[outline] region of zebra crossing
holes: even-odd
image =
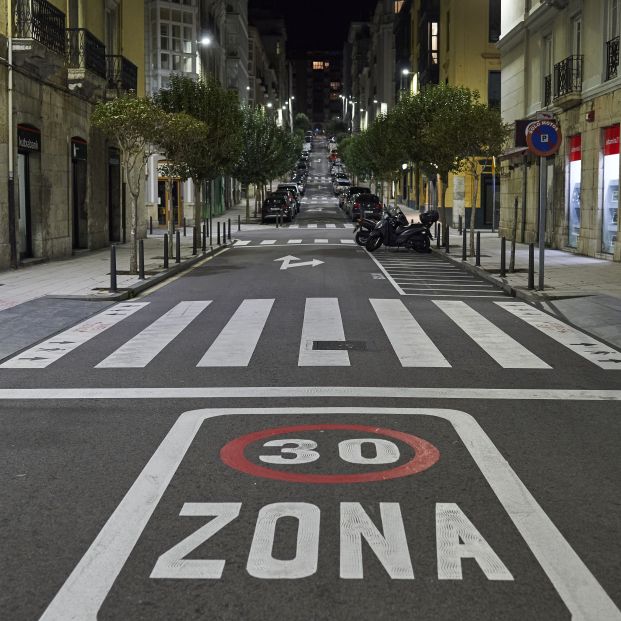
[[[275,298],[262,299],[244,299],[218,334],[206,340],[204,353],[189,361],[191,365],[199,368],[249,367],[261,345],[266,326],[279,321],[279,313],[274,312]],[[395,360],[404,368],[451,368],[451,351],[445,351],[428,335],[423,326],[425,316],[416,317],[401,299],[369,299],[369,316],[377,320],[386,338],[385,347],[380,344],[380,350],[392,351]],[[467,302],[440,299],[431,301],[448,321],[446,330],[449,336],[456,330],[477,347],[480,355],[492,359],[501,369],[526,369],[549,370],[554,367],[511,336]],[[298,367],[351,367],[350,351],[358,341],[348,341],[339,298],[306,298],[299,336]],[[144,368],[158,356],[166,356],[166,348],[200,317],[218,305],[212,300],[181,302],[151,322],[102,360],[94,365],[95,369]],[[114,330],[120,322],[134,315],[138,320],[150,302],[127,302],[115,306],[4,361],[0,369],[45,369],[107,332],[108,342],[114,342]],[[571,326],[522,302],[503,301],[494,303],[506,322],[543,333],[545,338],[602,370],[621,370],[621,353]],[[359,325],[349,330],[354,335],[359,335]]]
[[[354,229],[356,224],[350,223],[309,223],[307,224],[290,224],[285,228],[294,229]]]
[[[238,240],[232,245],[235,247],[254,247],[261,246],[284,245],[297,245],[302,244],[306,245],[311,244],[324,245],[328,244],[347,245],[355,245],[355,240],[351,239],[342,239],[330,240],[326,238],[318,238],[310,240],[297,239],[279,240],[274,239],[256,240]]]

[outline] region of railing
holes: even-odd
[[[555,99],[571,93],[580,93],[582,89],[582,75],[583,55],[574,55],[569,57],[554,65],[554,97]]]
[[[108,55],[105,57],[106,61],[108,88],[117,88],[126,91],[137,91],[137,67],[133,63],[123,56],[119,55]]]
[[[66,49],[65,34],[65,14],[46,0],[14,0],[14,37],[32,39],[37,41],[54,52],[64,54]]]
[[[548,106],[551,104],[552,96],[552,90],[551,86],[552,82],[552,75],[547,75],[544,79],[544,106]]]
[[[75,29],[67,29],[67,62],[69,68],[78,69],[89,70],[103,78],[106,78],[106,68],[105,45],[90,32],[86,29],[80,28]]]
[[[618,36],[606,42],[606,81],[614,78],[618,76],[619,56],[619,44],[620,38]]]

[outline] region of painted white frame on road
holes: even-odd
[[[574,619],[621,621],[621,612],[525,486],[475,419],[465,412],[451,409],[359,407],[288,407],[284,408],[238,408],[202,409],[184,412],[177,420],[105,525],[41,617],[41,621],[95,621],[99,610],[139,539],[182,461],[205,421],[220,416],[260,415],[275,416],[349,415],[374,416],[423,416],[440,418],[451,424],[515,526],[520,533]]]

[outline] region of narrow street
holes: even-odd
[[[353,227],[332,193],[324,142],[316,139],[301,212],[291,225],[254,227],[216,257],[136,299],[116,304],[62,332],[49,335],[0,362],[0,423],[3,442],[3,588],[0,618],[14,620],[123,619],[371,619],[415,618],[428,619],[621,619],[619,488],[621,465],[618,455],[621,352],[458,269],[439,257],[383,248],[371,255],[353,242]]]

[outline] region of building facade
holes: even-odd
[[[101,248],[112,242],[123,240],[129,231],[130,210],[125,208],[123,187],[118,150],[89,125],[95,103],[131,90],[144,95],[143,59],[144,55],[143,2],[122,0],[12,0],[0,4],[0,56],[12,60],[12,65],[0,64],[0,219],[0,270],[37,261],[63,258],[81,250]],[[140,217],[144,223],[139,235],[146,229],[146,218]]]
[[[619,55],[620,3],[616,0],[503,0],[501,36],[499,46],[502,57],[502,111],[505,122],[516,122],[516,140],[503,163],[501,187],[501,232],[511,235],[514,219],[514,200],[518,200],[518,238],[530,243],[538,237],[539,182],[540,160],[527,154],[523,141],[524,123],[544,113],[558,120],[563,137],[560,151],[543,162],[547,169],[545,241],[550,246],[590,256],[621,261],[618,209],[619,167],[619,129],[621,122]]]

